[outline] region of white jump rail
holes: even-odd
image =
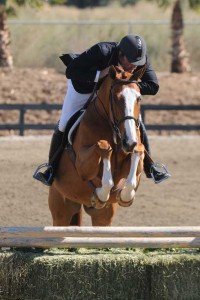
[[[29,247],[52,248],[72,248],[70,247],[105,248],[111,247],[124,248],[128,247],[133,248],[200,248],[200,226],[170,227],[81,227],[74,226],[70,227],[0,227],[0,247]]]

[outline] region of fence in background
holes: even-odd
[[[0,110],[6,111],[6,110],[10,111],[15,110],[19,111],[19,119],[18,123],[11,124],[13,123],[0,124],[0,130],[18,130],[20,136],[24,136],[25,131],[28,130],[50,130],[54,129],[56,124],[51,123],[47,124],[39,124],[41,123],[35,124],[31,124],[33,123],[26,124],[25,121],[25,116],[26,112],[32,110],[30,111],[38,110],[42,111],[43,110],[49,112],[55,110],[61,110],[63,105],[59,104],[0,104]]]
[[[62,110],[62,104],[0,104],[0,110],[7,111],[15,110],[19,111],[19,119],[18,123],[10,123],[0,124],[0,130],[18,130],[20,136],[23,136],[26,130],[50,130],[54,129],[56,124],[52,123],[46,124],[41,124],[25,123],[25,115],[27,111],[41,110],[40,111],[44,110],[49,112],[55,110]],[[141,105],[141,112],[142,118],[148,130],[157,131],[155,130],[162,131],[189,131],[194,130],[192,131],[200,130],[200,124],[194,124],[196,125],[188,124],[149,124],[145,122],[146,118],[146,112],[149,111],[196,111],[200,111],[200,105],[147,105]]]
[[[170,25],[170,21],[168,20],[81,20],[77,21],[67,20],[16,20],[12,19],[14,20],[8,20],[8,24],[21,25],[107,25],[111,24],[118,25],[126,25],[130,26],[135,25]],[[198,20],[188,20],[183,22],[186,25],[200,25],[200,21]]]

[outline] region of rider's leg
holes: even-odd
[[[49,155],[49,160],[48,164],[44,165],[47,167],[47,168],[44,172],[40,171],[40,166],[39,167],[36,172],[33,176],[36,179],[49,186],[53,183],[55,175],[59,160],[63,151],[63,137],[64,133],[58,130],[60,129],[56,128],[53,134],[50,146]],[[43,165],[45,164],[42,164],[41,167],[45,166]]]
[[[146,129],[143,122],[141,120],[140,127],[140,131],[142,143],[144,144],[146,151],[144,159],[144,171],[146,175],[147,178],[153,178],[155,182],[155,183],[159,183],[165,180],[171,176],[165,168],[165,166],[161,171],[154,162],[151,157],[150,145],[149,142],[147,134]]]
[[[145,147],[146,150],[150,157],[151,154],[149,140],[147,136],[146,128],[145,127],[143,122],[141,120],[140,125],[140,130],[141,138],[142,142]],[[150,170],[152,163],[147,156],[148,155],[145,155],[144,160],[144,171],[147,177],[147,178],[151,178]]]
[[[85,94],[81,94],[76,91],[73,86],[71,80],[68,80],[68,84],[67,91],[64,101],[62,109],[61,116],[59,122],[59,130],[63,132],[64,132],[67,124],[70,118],[78,111],[83,108],[84,105],[88,99],[91,94],[92,93]]]
[[[65,130],[67,123],[74,113],[81,109],[83,107],[90,95],[91,94],[80,94],[76,92],[72,85],[71,80],[68,80],[68,87],[66,95],[64,101],[62,109],[61,117],[57,127],[52,137],[52,139],[49,154],[49,162],[50,163],[46,164],[47,168],[45,172],[38,171],[45,165],[39,166],[33,176],[36,179],[49,186],[53,183],[55,177],[58,164],[65,146],[67,143],[67,134],[68,134]]]

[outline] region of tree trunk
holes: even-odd
[[[177,73],[181,73],[190,71],[191,69],[188,60],[188,54],[186,50],[184,41],[183,32],[184,27],[183,20],[182,12],[180,2],[180,0],[176,0],[173,10],[171,22],[172,38],[172,51],[171,53],[172,55],[171,72]]]
[[[5,9],[5,5],[1,5],[0,3],[0,67],[12,67],[13,65],[13,59],[11,54],[10,45],[11,41],[10,37],[10,33],[7,24],[7,19]]]

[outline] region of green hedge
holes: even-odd
[[[107,251],[83,250],[76,252],[62,251],[58,250],[54,251],[47,251],[40,253],[16,251],[0,251],[0,299],[5,300],[82,300],[138,300],[142,299],[147,300],[172,300],[176,299],[187,300],[200,300],[200,256],[199,252],[150,252],[117,250]]]

